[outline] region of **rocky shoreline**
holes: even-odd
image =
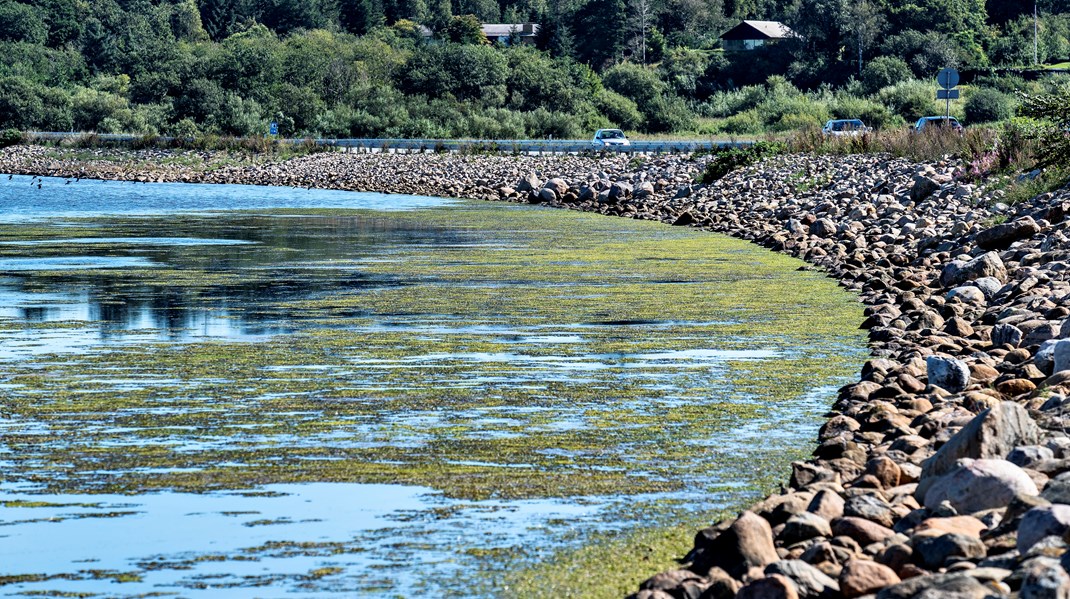
[[[785,488],[735,517],[698,532],[683,568],[650,577],[632,597],[636,599],[823,598],[933,599],[1014,596],[1029,599],[1070,597],[1070,416],[1066,412],[1070,374],[1070,187],[1010,207],[999,202],[1000,193],[958,181],[955,161],[922,165],[884,156],[779,156],[708,185],[694,184],[710,157],[554,157],[316,154],[280,163],[237,164],[215,155],[100,150],[74,160],[35,146],[0,150],[0,172],[68,177],[298,186],[527,202],[695,227],[728,234],[799,257],[824,270],[861,296],[874,357],[863,366],[859,381],[843,387],[820,433],[813,459],[795,463]]]

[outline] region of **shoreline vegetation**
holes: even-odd
[[[1060,68],[1070,56],[1070,3],[1050,0],[1036,13],[1023,3],[864,0],[850,5],[822,0],[779,0],[715,2],[680,0],[582,0],[542,2],[463,0],[127,0],[3,0],[0,9],[0,128],[178,136],[250,136],[267,134],[271,122],[284,137],[495,138],[582,138],[599,128],[615,127],[639,134],[716,135],[781,134],[837,118],[859,118],[877,129],[896,129],[925,116],[943,113],[934,78],[946,66],[962,70],[961,98],[951,111],[970,125],[1010,121],[1021,101],[1017,93],[1048,93],[1068,80]],[[515,25],[516,33],[500,40],[487,30],[490,24]],[[775,22],[771,30],[739,30],[743,23]]]
[[[767,157],[681,156],[637,157],[317,154],[255,164],[212,153],[98,150],[84,154],[39,147],[13,146],[0,152],[0,172],[66,177],[303,186],[524,202],[693,227],[727,234],[806,260],[857,294],[863,303],[873,358],[864,365],[857,382],[842,387],[810,459],[793,463],[788,485],[742,513],[698,532],[682,567],[645,580],[635,599],[682,597],[860,597],[900,598],[956,593],[977,599],[990,595],[1050,596],[1038,593],[1070,591],[1067,553],[1070,453],[1065,407],[1070,389],[1070,253],[1070,193],[1063,170],[1036,170],[1021,179],[975,168],[971,158],[910,159],[883,153],[772,153]],[[595,580],[538,578],[531,595],[584,591]]]

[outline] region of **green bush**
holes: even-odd
[[[699,179],[703,184],[708,184],[720,179],[736,169],[748,166],[768,157],[784,153],[787,149],[786,145],[780,142],[768,142],[760,141],[749,147],[743,148],[734,148],[717,152],[714,157],[707,165],[705,170]]]
[[[598,111],[607,117],[616,127],[633,130],[640,128],[643,123],[643,117],[634,101],[612,90],[605,89],[598,92],[594,97],[594,105]]]
[[[1038,143],[1041,151],[1037,152],[1038,162],[1041,166],[1053,166],[1070,169],[1070,137],[1067,133],[1070,128],[1070,83],[1049,94],[1025,96],[1021,113],[1038,120],[1038,126],[1028,134]]]
[[[932,84],[916,80],[910,80],[882,89],[879,93],[880,101],[888,107],[893,113],[901,116],[909,122],[913,122],[921,117],[937,113],[935,98],[936,87]]]
[[[829,108],[832,118],[843,119],[857,118],[862,120],[866,125],[875,129],[880,129],[903,126],[904,120],[891,112],[886,105],[869,99],[850,96],[845,94],[837,94]]]
[[[654,70],[629,62],[625,62],[607,69],[603,75],[603,82],[606,87],[634,101],[638,107],[640,111],[647,112],[648,105],[652,103],[666,91],[666,87]]]
[[[970,124],[1008,121],[1014,114],[1016,107],[1016,102],[1012,97],[995,89],[987,88],[981,88],[973,91],[966,99],[964,109],[966,119]]]
[[[903,59],[893,56],[881,56],[872,60],[864,66],[861,77],[864,90],[869,93],[875,93],[884,88],[912,78],[912,73],[909,65]]]
[[[650,132],[666,132],[690,130],[694,125],[694,116],[683,100],[677,96],[667,94],[658,97],[648,106],[645,129]]]
[[[6,129],[0,132],[0,147],[7,147],[21,143],[23,140],[23,134],[20,130],[11,128],[13,129]]]
[[[764,126],[757,110],[752,109],[744,111],[726,118],[721,124],[720,128],[724,133],[736,135],[754,134],[758,134],[762,132]]]
[[[758,110],[760,115],[764,115],[767,130],[780,132],[795,130],[808,125],[820,125],[829,119],[829,113],[825,104],[808,96],[798,95],[771,94],[770,100],[760,106]]]

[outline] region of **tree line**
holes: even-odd
[[[345,137],[582,137],[595,128],[609,126],[648,132],[752,133],[783,129],[831,116],[867,116],[877,125],[896,125],[932,109],[930,78],[945,65],[973,69],[1033,64],[1033,2],[982,0],[621,0],[0,0],[0,128],[152,133],[181,135],[262,135],[271,121],[278,122],[283,135]],[[799,36],[746,54],[722,52],[717,37],[743,18],[781,20]],[[1070,0],[1042,0],[1036,57],[1043,63],[1070,59]],[[1016,90],[1034,85],[1012,77],[984,77],[970,94],[975,118],[995,120],[1013,112]],[[540,22],[536,44],[490,45],[479,31],[479,22]]]

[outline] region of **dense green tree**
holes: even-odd
[[[0,42],[0,76],[17,76],[39,83],[51,86],[60,86],[83,82],[87,78],[88,72],[82,55],[73,48],[60,49],[20,42],[16,43]]]
[[[39,88],[28,80],[18,77],[2,77],[0,81],[0,128],[35,129],[41,124],[45,113],[45,107],[40,95]]]
[[[454,6],[455,13],[473,15],[482,23],[496,23],[501,22],[501,10],[497,0],[457,0]]]
[[[253,0],[198,0],[198,4],[201,14],[202,24],[206,31],[213,40],[221,40],[236,32],[240,25],[256,18],[258,13],[255,8]]]
[[[909,64],[914,75],[920,78],[933,78],[942,68],[962,66],[957,46],[948,36],[934,31],[922,33],[917,31],[909,30],[896,35],[888,37],[882,45],[883,52],[887,55],[899,57]]]
[[[442,32],[443,38],[451,42],[458,44],[474,44],[485,45],[490,43],[481,28],[481,22],[475,15],[469,14],[451,17]]]
[[[25,42],[33,44],[43,44],[48,38],[48,30],[40,10],[34,7],[11,0],[0,1],[0,41],[19,42]]]
[[[609,119],[610,124],[623,129],[638,129],[643,126],[644,122],[643,116],[634,101],[611,90],[605,89],[597,93],[594,98],[596,108]]]
[[[611,63],[622,60],[627,36],[627,7],[624,0],[591,0],[577,11],[572,22],[573,26],[572,36],[575,42],[575,54],[578,59],[595,68],[600,69]]]
[[[866,53],[874,46],[880,35],[887,25],[886,18],[876,5],[866,0],[849,5],[845,17],[844,27],[853,48],[857,50],[857,59],[856,63],[859,75],[861,77],[865,64]]]
[[[501,52],[489,46],[446,43],[431,48],[424,52],[414,55],[405,72],[401,73],[399,84],[404,91],[434,98],[449,95],[459,100],[480,102],[488,106],[500,106],[505,102],[508,71],[507,63]]]
[[[35,0],[31,3],[38,7],[43,15],[48,28],[48,44],[53,47],[57,47],[76,42],[80,37],[84,29],[84,22],[89,13],[89,2],[85,0]]]
[[[563,0],[552,0],[547,12],[542,16],[540,29],[536,41],[537,47],[548,52],[555,57],[575,57],[575,41],[573,36],[571,23],[574,17],[572,13],[563,6]]]
[[[800,0],[788,21],[789,25],[798,36],[799,50],[794,53],[794,61],[789,71],[791,79],[805,87],[814,87],[822,83],[840,84],[846,79],[851,71],[849,52],[851,45],[849,26],[853,26],[849,19],[849,0]]]
[[[208,57],[206,68],[206,76],[225,85],[245,98],[252,98],[266,101],[266,90],[281,77],[279,41],[275,34],[262,25],[257,25],[245,31],[231,36],[220,45],[218,52]]]
[[[207,122],[216,117],[215,112],[224,100],[224,90],[220,84],[213,80],[199,78],[185,83],[183,87],[183,93],[174,103],[174,110],[176,118],[189,118],[196,122]]]
[[[260,21],[270,29],[280,34],[285,34],[298,29],[311,29],[328,27],[329,23],[337,21],[337,6],[333,4],[331,0],[263,0],[258,16]]]
[[[657,29],[664,32],[669,45],[679,47],[704,48],[713,44],[721,33],[729,29],[731,25],[724,12],[724,0],[664,0],[664,9],[658,12]]]
[[[208,39],[208,35],[202,24],[199,10],[194,0],[182,0],[174,5],[171,12],[171,24],[174,36],[178,39],[193,42],[204,41]]]

